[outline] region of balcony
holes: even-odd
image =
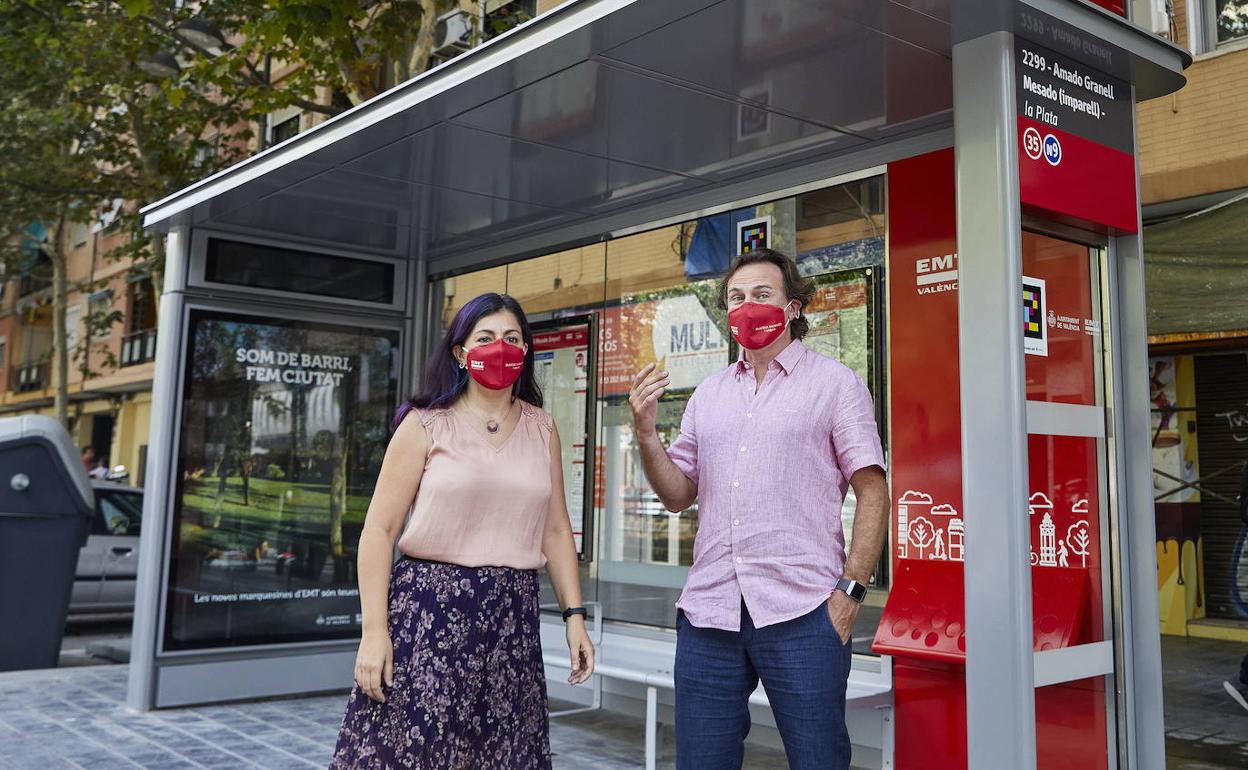
[[[154,360],[156,348],[156,329],[148,329],[128,334],[122,339],[121,350],[121,367],[137,365]]]
[[[29,274],[25,274],[20,277],[18,283],[18,296],[23,297],[48,289],[52,287],[52,281],[50,277],[37,276]]]
[[[24,364],[14,367],[11,373],[10,387],[14,392],[23,393],[41,390],[47,387],[50,381],[50,365],[48,361],[43,363]]]

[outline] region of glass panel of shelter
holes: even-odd
[[[698,518],[697,505],[678,513],[667,513],[646,481],[633,435],[627,396],[633,374],[652,361],[660,361],[672,374],[673,383],[660,406],[659,430],[666,443],[676,438],[686,401],[703,378],[734,361],[739,351],[726,333],[726,313],[718,304],[718,284],[740,242],[762,242],[797,257],[803,273],[817,280],[816,300],[806,309],[813,325],[806,344],[851,366],[870,386],[880,406],[883,402],[881,360],[883,337],[878,321],[886,224],[883,177],[871,177],[586,246],[438,281],[432,286],[433,328],[440,337],[461,305],[483,291],[502,291],[516,296],[533,322],[592,314],[597,324],[597,370],[591,384],[597,430],[592,472],[583,477],[592,486],[592,560],[581,570],[586,598],[601,601],[606,619],[662,628],[674,628],[676,601],[692,561]],[[866,652],[880,610],[867,606],[860,615],[858,652]],[[882,567],[875,577],[874,605],[882,605],[888,577]],[[854,503],[852,491],[842,513],[848,541],[853,520]],[[554,602],[553,593],[544,579],[543,602]]]
[[[1109,445],[1102,430],[1100,436],[1029,434],[1028,441],[1032,579],[1037,651],[1105,642],[1113,637],[1111,546],[1116,518],[1108,488]],[[1104,314],[1106,254],[1101,246],[1025,231],[1022,236],[1027,399],[1036,402],[1095,408],[1084,413],[1085,429],[1104,428],[1108,403],[1106,368],[1110,357],[1110,339]],[[1038,688],[1036,702],[1039,737],[1045,748],[1044,762],[1106,767],[1114,748],[1114,673]],[[1092,728],[1079,731],[1079,741],[1045,738],[1075,720]],[[1063,614],[1057,595],[1072,603]]]

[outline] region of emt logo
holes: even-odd
[[[958,257],[957,252],[940,256],[916,260],[916,283],[919,294],[929,294],[956,290],[958,275],[957,265]]]

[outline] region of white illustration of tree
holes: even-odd
[[[933,543],[935,536],[935,530],[932,524],[926,517],[920,516],[910,522],[908,538],[909,542],[917,548],[919,552],[919,558],[923,558],[923,550]]]
[[[1070,548],[1071,552],[1081,557],[1082,565],[1086,569],[1087,557],[1089,553],[1090,537],[1087,521],[1078,521],[1070,526],[1065,541]]]

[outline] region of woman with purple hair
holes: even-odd
[[[363,627],[354,683],[330,769],[403,767],[418,770],[537,770],[551,767],[546,689],[540,637],[537,569],[545,565],[562,608],[571,660],[570,684],[584,683],[593,672],[594,651],[586,631],[575,548],[563,490],[560,439],[535,378],[532,332],[521,307],[511,296],[488,293],[465,304],[429,361],[423,390],[399,410],[358,545],[358,568]],[[401,557],[391,564],[396,541]]]

